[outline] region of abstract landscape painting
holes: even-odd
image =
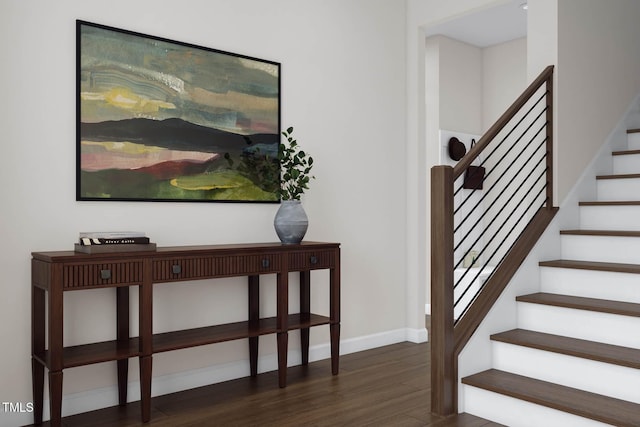
[[[278,202],[279,168],[277,157],[280,123],[280,67],[277,63],[107,27],[77,20],[78,61],[77,200],[201,201]]]

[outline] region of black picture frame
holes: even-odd
[[[280,169],[277,154],[280,137],[280,63],[93,23],[77,20],[77,90],[76,201],[244,202],[277,203]]]

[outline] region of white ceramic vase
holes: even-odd
[[[308,218],[300,201],[298,200],[282,200],[274,219],[274,226],[277,234],[281,242],[285,244],[297,244],[301,242],[308,228]]]

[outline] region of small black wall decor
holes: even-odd
[[[280,138],[280,67],[279,63],[77,20],[77,165],[76,200],[232,202],[278,202],[277,189],[279,184],[280,168],[277,155]]]

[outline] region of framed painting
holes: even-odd
[[[277,157],[280,133],[280,63],[269,61],[77,20],[77,161],[76,200],[100,201],[278,202],[277,190],[280,177],[280,167]]]

